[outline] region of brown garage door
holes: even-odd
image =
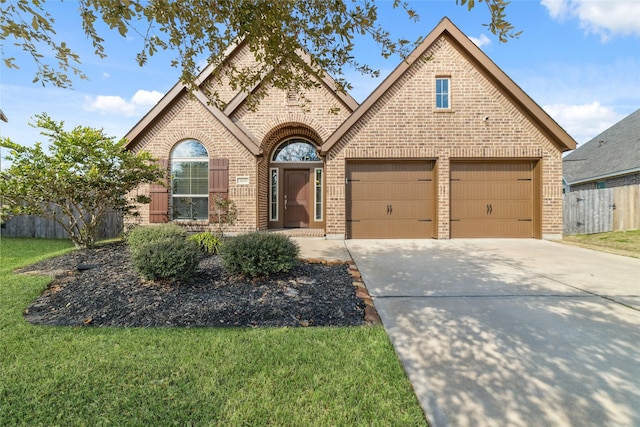
[[[534,177],[534,162],[451,162],[451,209],[450,213],[451,225],[451,238],[462,237],[500,237],[523,238],[536,237],[535,228],[537,222],[534,217],[535,205],[536,183]]]
[[[347,220],[347,238],[424,238],[433,236],[433,183],[432,179],[433,163],[428,161],[416,162],[383,162],[347,163],[347,192],[346,196]]]

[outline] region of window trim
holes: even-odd
[[[323,189],[324,169],[322,168],[314,168],[314,221],[323,221],[324,199]],[[319,191],[319,201],[318,198],[318,189]]]
[[[269,175],[269,221],[279,221],[279,205],[278,201],[279,193],[279,168],[270,168]],[[274,171],[275,173],[276,182],[274,193],[274,181],[273,183]],[[274,213],[274,206],[275,208],[275,216]]]
[[[435,111],[449,111],[452,109],[451,96],[451,76],[436,76],[435,81]],[[446,92],[438,92],[438,81],[446,81],[447,85]],[[440,97],[445,97],[447,106],[446,107],[438,106],[439,101]]]

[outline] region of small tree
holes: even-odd
[[[217,195],[213,198],[212,204],[214,215],[211,222],[215,223],[217,228],[217,234],[221,237],[223,236],[225,228],[234,224],[237,219],[238,214],[238,210],[234,201],[228,198]]]
[[[149,202],[148,197],[128,198],[129,193],[143,183],[160,182],[165,173],[147,152],[134,153],[125,149],[126,140],[115,141],[114,137],[107,137],[102,130],[79,126],[68,132],[63,129],[64,122],[55,122],[46,114],[36,115],[37,120],[34,126],[44,130],[40,133],[50,139],[49,153],[45,152],[39,142],[33,147],[21,146],[6,138],[0,138],[0,145],[10,149],[10,154],[5,158],[12,163],[0,180],[0,195],[2,206],[1,216],[26,214],[37,215],[54,221],[63,227],[76,247],[94,247],[99,224],[108,212],[113,210],[128,214],[137,214],[133,202]]]

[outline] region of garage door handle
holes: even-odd
[[[390,208],[389,213],[392,214],[393,210],[392,205],[389,205]]]
[[[487,209],[487,215],[493,214],[492,213],[492,205],[490,204],[488,204],[486,205]]]

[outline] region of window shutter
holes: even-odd
[[[149,223],[165,223],[169,221],[169,189],[163,185],[155,184],[150,184],[150,197],[151,201],[149,207]],[[161,168],[168,171],[169,160],[167,159],[159,159],[158,163]]]
[[[217,212],[215,211],[214,200],[215,196],[219,196],[224,198],[228,198],[229,176],[228,159],[219,159],[209,158],[209,213],[210,221],[217,221]]]

